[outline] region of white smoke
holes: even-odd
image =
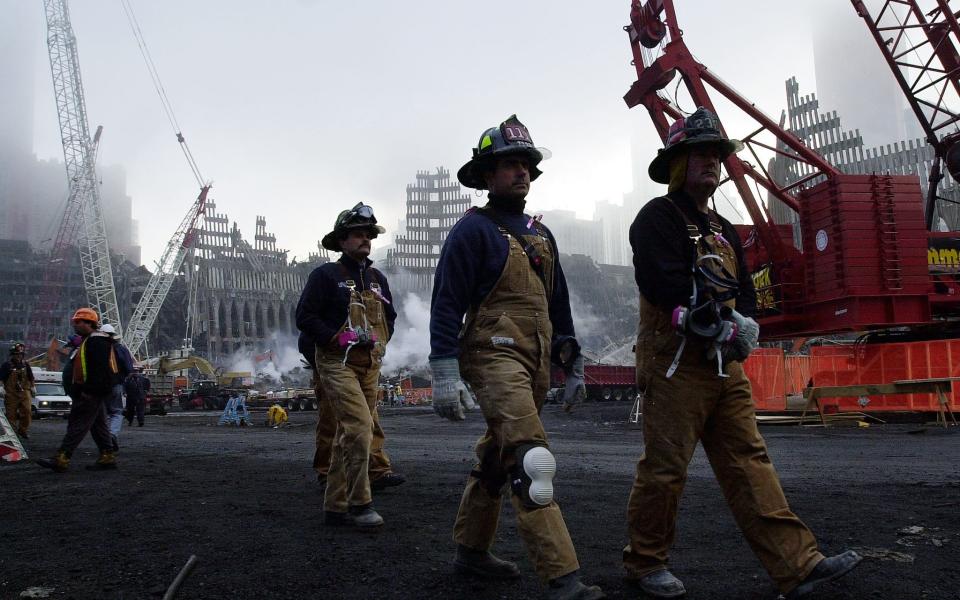
[[[430,335],[429,330],[430,312],[428,303],[412,292],[408,292],[398,307],[398,315],[393,338],[389,342],[382,369],[384,375],[392,376],[403,370],[414,371],[427,368],[430,349]]]
[[[291,375],[299,369],[303,368],[302,356],[297,347],[297,337],[289,334],[274,331],[270,336],[269,348],[273,356],[265,360],[255,360],[256,355],[264,353],[248,352],[235,353],[229,360],[226,370],[237,372],[249,372],[255,377],[262,377],[279,382],[282,377]]]
[[[571,311],[574,327],[578,341],[582,346],[586,345],[587,340],[592,340],[603,336],[602,320],[577,294],[570,290],[569,294]]]

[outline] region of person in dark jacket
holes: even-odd
[[[338,261],[322,265],[312,272],[301,295],[296,312],[297,326],[315,345],[314,362],[316,386],[321,390],[320,397],[330,402],[337,424],[337,429],[324,498],[324,519],[326,524],[377,527],[383,524],[383,518],[373,509],[369,468],[373,442],[380,369],[387,344],[393,333],[397,315],[386,277],[373,267],[370,258],[371,241],[385,230],[378,225],[371,206],[358,205],[339,214],[332,230],[320,241],[325,248],[343,252]]]
[[[674,536],[678,507],[690,462],[697,444],[701,443],[731,510],[753,551],[788,600],[805,596],[816,586],[846,574],[861,560],[853,550],[828,558],[820,553],[813,533],[790,509],[757,425],[751,387],[742,365],[757,344],[759,327],[752,317],[756,307],[755,293],[737,233],[729,222],[709,207],[709,201],[720,184],[721,162],[743,147],[742,142],[725,138],[716,115],[702,107],[685,119],[678,120],[669,129],[667,143],[648,167],[652,180],[668,185],[668,195],[653,199],[640,210],[630,230],[640,301],[640,320],[636,348],[637,380],[644,393],[643,416],[644,451],[639,460],[627,510],[629,543],[621,555],[629,578],[634,579],[648,597],[675,598],[685,595],[683,583],[666,568]]]
[[[583,389],[583,359],[576,341],[567,287],[553,235],[539,220],[524,213],[531,182],[541,174],[538,166],[545,151],[534,146],[527,128],[513,115],[499,126],[484,131],[470,161],[459,170],[458,179],[464,186],[489,191],[489,203],[481,209],[472,209],[453,227],[442,247],[434,282],[430,319],[433,407],[440,416],[459,421],[474,404],[465,383],[475,392],[488,429],[476,446],[477,464],[469,474],[452,534],[457,546],[453,566],[458,573],[490,579],[514,579],[520,576],[518,565],[493,555],[504,488],[510,483],[518,531],[536,573],[551,600],[591,600],[606,597],[600,588],[581,582],[577,555],[558,503],[553,498],[553,479],[557,466],[539,415],[550,386],[551,359],[562,365],[566,374],[565,401]]]
[[[124,414],[129,425],[132,425],[135,416],[139,427],[143,427],[145,420],[145,408],[146,398],[149,393],[151,386],[150,380],[143,373],[143,367],[137,366],[124,382],[124,390],[126,394],[126,406]]]
[[[107,420],[106,410],[120,371],[113,343],[108,334],[99,331],[99,316],[95,310],[83,307],[75,312],[72,321],[75,332],[81,336],[82,340],[70,359],[70,394],[73,400],[68,420],[67,431],[55,456],[49,459],[41,459],[36,462],[41,466],[59,472],[66,471],[73,453],[89,431],[100,452],[98,460],[86,468],[90,470],[116,469],[117,464]]]

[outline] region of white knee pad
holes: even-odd
[[[516,456],[516,462],[512,479],[512,489],[514,494],[518,496],[525,505],[531,508],[539,508],[549,505],[553,499],[553,485],[552,481],[556,473],[556,459],[547,448],[542,446],[526,445],[517,449]]]

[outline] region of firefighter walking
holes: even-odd
[[[29,364],[25,362],[24,357],[25,348],[23,344],[14,344],[9,351],[9,359],[0,366],[0,381],[2,381],[5,395],[4,401],[6,418],[18,436],[23,439],[29,439],[28,431],[32,421],[32,400],[36,393],[36,389],[33,372]]]
[[[757,426],[750,384],[741,365],[758,343],[759,327],[752,317],[756,304],[755,291],[743,257],[741,243],[733,226],[708,207],[708,201],[719,185],[721,161],[743,147],[741,142],[725,138],[715,114],[703,107],[670,127],[666,144],[649,166],[650,179],[668,185],[668,195],[654,199],[642,208],[629,231],[640,298],[640,320],[636,351],[638,385],[644,392],[643,423],[644,452],[637,465],[627,513],[629,542],[622,555],[627,572],[650,597],[672,598],[684,595],[685,587],[667,568],[668,554],[674,539],[678,506],[688,466],[697,444],[701,443],[735,519],[762,564],[787,599],[803,597],[816,586],[848,573],[861,559],[854,551],[826,558],[819,551],[813,534],[789,507]]]
[[[358,204],[338,214],[333,230],[320,241],[325,248],[342,252],[338,261],[324,264],[312,272],[301,295],[296,312],[297,326],[315,345],[314,361],[317,386],[323,398],[329,401],[337,424],[324,501],[324,519],[327,524],[378,528],[384,520],[372,507],[371,483],[368,471],[374,435],[375,417],[380,369],[386,346],[393,332],[396,313],[387,280],[381,272],[374,268],[369,258],[372,240],[385,231],[377,222],[371,207]]]
[[[501,125],[484,131],[470,161],[458,171],[458,180],[467,187],[490,191],[486,207],[468,212],[451,230],[442,249],[434,281],[430,326],[434,409],[442,416],[459,421],[474,404],[463,382],[471,385],[487,423],[487,431],[475,446],[478,462],[464,489],[453,532],[457,548],[454,563],[457,572],[492,579],[519,578],[518,565],[498,558],[490,552],[497,533],[502,491],[509,480],[520,534],[536,572],[551,600],[593,599],[606,597],[598,587],[584,585],[579,578],[579,561],[559,507],[554,500],[552,480],[557,467],[539,416],[549,387],[551,357],[563,355],[570,395],[582,388],[583,364],[575,338],[567,288],[553,235],[537,220],[524,213],[525,199],[545,151],[534,146],[526,127],[514,115]]]

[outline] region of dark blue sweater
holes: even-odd
[[[382,303],[389,333],[392,337],[397,314],[386,277],[371,266],[373,262],[367,259],[361,264],[344,254],[338,261],[324,264],[312,271],[304,288],[296,309],[296,324],[301,333],[298,342],[298,348],[312,366],[314,362],[313,349],[315,345],[323,346],[331,342],[347,318],[350,294],[348,289],[343,283],[350,278],[355,282],[357,291],[368,290],[371,282],[379,283],[382,294],[390,303]]]
[[[459,353],[458,336],[463,323],[463,318],[469,307],[478,306],[493,288],[502,273],[509,252],[509,243],[492,220],[475,212],[467,212],[450,231],[442,248],[435,275],[432,298],[430,327],[432,359],[457,357]],[[555,335],[575,335],[569,301],[569,294],[553,235],[544,227],[555,254],[552,297],[548,299],[550,317]],[[525,231],[530,218],[519,206],[510,214],[498,205],[500,215],[508,225],[519,231]]]

